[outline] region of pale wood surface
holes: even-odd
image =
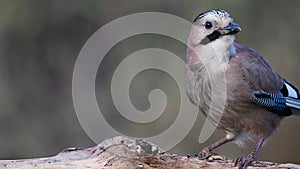
[[[104,141],[98,145],[93,147],[84,149],[76,148],[68,148],[64,150],[57,155],[52,157],[31,159],[13,160],[0,160],[0,168],[28,169],[72,169],[76,168],[85,169],[106,169],[127,168],[141,169],[164,168],[185,168],[189,169],[198,168],[212,169],[218,168],[222,169],[237,168],[233,166],[232,160],[222,156],[216,155],[211,157],[207,160],[200,160],[197,158],[188,158],[185,156],[181,156],[165,153],[157,146],[142,139],[134,139],[118,136]],[[251,166],[247,168],[251,169],[255,168],[259,169],[266,168],[270,169],[285,168],[295,168],[300,169],[300,165],[294,164],[280,164],[269,162],[256,162]]]

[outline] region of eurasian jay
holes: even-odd
[[[234,22],[230,14],[223,10],[218,9],[216,10],[210,10],[197,16],[193,24],[188,41],[187,57],[186,84],[187,95],[192,103],[199,107],[199,110],[205,114],[217,127],[225,131],[226,136],[212,145],[206,147],[198,154],[202,157],[207,157],[211,155],[211,151],[229,141],[233,141],[241,146],[248,138],[257,137],[258,141],[253,151],[246,157],[236,158],[235,165],[239,164],[239,168],[245,168],[256,159],[256,154],[263,143],[273,132],[276,129],[283,117],[289,116],[297,113],[293,110],[300,109],[300,99],[298,89],[288,82],[275,72],[264,58],[256,51],[243,45],[234,42],[235,38],[234,35],[241,30],[240,26]],[[221,78],[223,74],[225,78],[215,83],[215,90],[226,95],[226,101],[224,110],[215,109],[214,116],[208,115],[212,99],[211,91],[212,87],[211,80]],[[220,115],[220,120],[215,120],[216,116]]]

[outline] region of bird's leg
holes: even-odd
[[[239,169],[245,169],[254,161],[258,161],[257,157],[256,156],[258,152],[264,141],[264,139],[260,139],[256,145],[254,149],[248,156],[244,157],[239,157],[235,159],[234,167],[235,165],[236,167],[239,162],[240,162]]]
[[[204,159],[208,158],[210,156],[214,154],[211,151],[220,146],[228,142],[233,140],[233,138],[229,138],[225,136],[226,137],[224,137],[216,142],[202,149],[198,154],[199,158]]]

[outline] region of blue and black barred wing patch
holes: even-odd
[[[292,114],[291,110],[286,106],[286,98],[280,92],[279,94],[269,93],[262,91],[252,91],[252,95],[254,102],[264,107],[270,111],[281,116],[288,116]]]

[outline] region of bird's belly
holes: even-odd
[[[238,79],[237,77],[228,75],[225,80],[218,83],[213,83],[213,87],[210,79],[203,72],[196,77],[202,77],[195,80],[191,78],[188,79],[186,88],[188,96],[193,103],[198,106],[200,111],[204,113],[211,122],[219,128],[237,135],[241,133],[249,133],[261,137],[265,138],[271,135],[271,134],[278,125],[281,119],[281,117],[275,114],[256,104],[252,101],[252,97],[250,93],[251,89],[245,82],[244,84],[242,79]]]
[[[230,86],[227,86],[226,91],[219,91],[220,95],[217,101],[208,91],[202,91],[199,95],[199,108],[210,120],[214,124],[219,128],[232,133],[239,135],[242,133],[247,133],[258,136],[258,137],[265,138],[271,135],[278,125],[281,119],[281,117],[254,103],[250,97],[247,91],[241,91],[231,90]],[[226,95],[225,100],[220,99],[224,93]],[[226,103],[220,103],[224,101]],[[222,104],[224,105],[222,108]]]
[[[221,119],[219,125],[218,123],[218,127],[226,131],[231,132],[237,135],[244,133],[248,133],[257,136],[261,138],[266,138],[270,136],[275,129],[276,129],[280,122],[282,117],[279,116],[253,103],[236,102],[232,103],[228,103],[225,108]]]

